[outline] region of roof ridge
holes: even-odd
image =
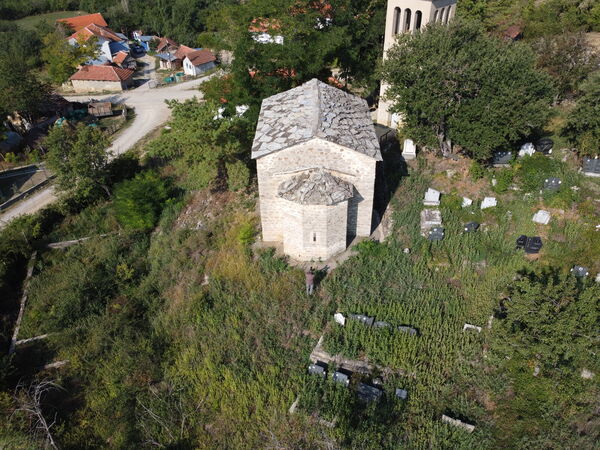
[[[316,116],[316,120],[314,121],[313,134],[316,136],[322,137],[319,131],[321,127],[322,118],[321,109],[321,91],[318,78],[313,78],[310,82],[314,81],[316,93],[317,98],[315,112]]]

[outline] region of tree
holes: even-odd
[[[591,73],[599,67],[600,57],[588,42],[584,33],[578,33],[563,33],[556,35],[544,36],[533,42],[533,47],[537,54],[537,66],[550,74],[553,78],[558,89],[556,101],[576,92],[578,87],[587,77]]]
[[[9,58],[6,54],[0,53],[0,116],[3,117],[16,111],[30,121],[33,117],[41,111],[48,100],[50,96],[50,87],[46,84],[38,80],[21,60]]]
[[[150,144],[148,151],[149,155],[174,160],[174,164],[190,189],[196,189],[221,186],[226,180],[226,163],[230,163],[247,158],[251,140],[252,123],[243,116],[239,117],[235,116],[222,118],[218,118],[218,104],[210,102],[200,103],[196,98],[182,103],[175,101],[169,102],[173,118],[170,124],[171,130],[165,130],[161,136]]]
[[[562,133],[572,144],[576,146],[580,154],[593,156],[600,155],[600,73],[596,72],[581,86],[581,95],[575,107],[571,112]]]
[[[49,166],[56,176],[56,186],[62,191],[73,193],[86,197],[92,196],[100,187],[110,196],[107,180],[109,176],[108,165],[110,154],[107,150],[109,141],[105,134],[97,128],[79,124],[75,127],[65,124],[61,127],[53,127],[45,139],[45,145],[48,151],[47,160]]]
[[[511,148],[517,141],[545,123],[549,115],[553,91],[549,75],[535,69],[533,52],[526,46],[519,43],[506,42],[486,34],[475,24],[457,21],[448,26],[430,25],[421,33],[400,35],[395,46],[390,49],[382,71],[383,80],[390,85],[386,95],[392,104],[392,112],[403,114],[404,122],[403,133],[430,149],[437,147],[444,153],[449,151],[448,140],[478,160],[488,159],[493,150]]]
[[[98,55],[97,40],[95,36],[90,37],[87,41],[81,36],[78,40],[77,45],[71,45],[67,40],[65,35],[59,28],[42,38],[44,46],[41,52],[42,58],[46,65],[51,81],[58,84],[65,82],[76,71],[76,67],[91,59],[95,59]]]
[[[118,221],[126,228],[131,230],[144,231],[150,230],[155,226],[165,201],[169,198],[169,192],[165,181],[161,179],[157,173],[152,171],[147,171],[136,175],[133,179],[122,182],[115,189],[115,208]]]

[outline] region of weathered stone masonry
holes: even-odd
[[[251,156],[257,160],[257,168],[263,240],[267,242],[282,242],[286,253],[299,260],[326,259],[346,249],[347,237],[370,236],[372,213],[376,162],[381,159],[378,142],[364,100],[314,80],[299,87],[266,99],[263,103]],[[292,185],[298,192],[288,192]]]

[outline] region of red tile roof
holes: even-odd
[[[181,45],[177,50],[174,56],[175,56],[176,59],[183,59],[190,53],[196,51],[192,48],[188,47],[184,45]]]
[[[216,59],[215,55],[211,51],[204,49],[200,49],[202,50],[197,50],[187,53],[187,57],[194,66],[198,66],[204,64],[215,61]]]
[[[281,24],[278,19],[260,18],[256,18],[251,21],[251,25],[249,26],[248,31],[252,32],[261,33],[266,33],[274,30],[278,30],[281,28]]]
[[[85,15],[62,19],[58,19],[57,22],[65,23],[66,24],[75,31],[78,31],[87,26],[91,24],[94,24],[106,27],[108,25],[101,13],[95,13],[91,14]]]
[[[70,80],[104,81],[124,81],[132,77],[134,70],[121,68],[109,65],[85,65],[80,70],[70,77]]]
[[[503,36],[506,38],[514,40],[515,39],[519,37],[522,33],[522,27],[518,25],[512,25],[504,31]]]
[[[79,39],[81,36],[85,42],[92,36],[102,37],[110,40],[116,42],[124,40],[120,37],[112,30],[107,27],[94,24],[91,24],[70,35],[69,38]]]
[[[122,64],[128,56],[129,56],[127,52],[123,51],[119,51],[113,58],[112,61],[117,64]]]
[[[157,46],[157,52],[160,52],[169,46],[176,47],[179,45],[176,42],[171,39],[167,37],[161,37],[159,43]]]

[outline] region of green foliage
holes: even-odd
[[[562,132],[572,144],[576,146],[580,154],[592,156],[600,155],[600,73],[595,73],[582,85],[581,90],[582,94],[573,110],[568,116],[568,120]]]
[[[510,290],[510,299],[504,302],[506,318],[500,322],[508,340],[512,343],[509,352],[522,360],[532,360],[545,369],[578,376],[583,367],[594,371],[600,369],[600,359],[594,355],[595,339],[600,319],[598,300],[600,293],[600,288],[592,284],[583,284],[571,275],[561,275],[554,270],[526,274],[518,281],[513,284]]]
[[[241,161],[237,160],[230,163],[228,162],[225,163],[225,167],[227,172],[227,181],[228,189],[232,191],[239,191],[244,189],[248,186],[249,180],[250,172],[246,164]]]
[[[147,171],[136,175],[133,179],[122,182],[115,187],[114,197],[115,197],[114,203],[116,212],[116,216],[120,224],[127,230],[142,231],[147,231],[153,228],[157,222],[164,204],[169,196],[169,189],[167,183],[155,172],[151,171]]]
[[[220,119],[216,118],[218,109],[215,103],[201,103],[195,99],[181,103],[174,101],[170,103],[173,118],[170,123],[171,129],[163,131],[162,135],[148,146],[148,152],[150,156],[176,160],[175,165],[186,186],[192,189],[200,189],[208,186],[215,187],[225,181],[237,190],[243,183],[244,171],[238,158],[243,158],[250,147],[251,123],[244,116]],[[230,182],[226,168],[232,169]]]
[[[458,21],[448,26],[429,26],[421,33],[400,35],[396,45],[390,50],[383,68],[383,78],[390,86],[386,94],[393,104],[392,111],[404,114],[406,133],[422,145],[444,151],[448,139],[479,161],[487,159],[494,150],[512,147],[521,137],[527,136],[535,129],[545,124],[550,112],[549,107],[553,95],[549,77],[534,68],[534,57],[529,48],[522,44],[505,42],[484,33],[475,25]]]
[[[46,65],[49,78],[53,83],[58,84],[65,82],[76,70],[77,66],[97,57],[98,52],[97,45],[97,39],[94,35],[85,42],[82,37],[78,41],[77,45],[71,45],[66,38],[65,34],[58,28],[43,38],[43,42],[44,46],[41,52],[42,59]]]
[[[527,192],[536,192],[543,188],[543,184],[545,179],[552,176],[559,176],[561,172],[561,164],[556,160],[547,157],[539,153],[535,153],[533,156],[524,156],[516,166],[516,176],[520,186]]]
[[[477,160],[473,160],[470,165],[469,168],[469,174],[474,181],[484,178],[487,173],[487,171],[485,167],[478,161]]]
[[[15,111],[22,115],[30,120],[38,115],[43,109],[50,96],[50,87],[37,79],[29,69],[22,56],[12,54],[6,51],[0,51],[0,116],[4,117],[8,114],[13,114]]]
[[[109,194],[107,185],[109,178],[108,161],[110,156],[107,150],[109,142],[104,133],[95,127],[90,127],[80,123],[74,128],[70,126],[52,127],[44,141],[47,151],[47,163],[56,176],[56,185],[60,190],[71,193],[83,198],[93,197],[100,188]]]
[[[238,232],[237,238],[240,244],[241,244],[245,247],[249,246],[254,240],[256,233],[255,226],[251,223],[244,223],[240,228]]]
[[[598,8],[593,2],[588,2],[576,0],[548,0],[543,2],[529,2],[523,13],[525,24],[524,32],[527,37],[534,37],[546,35],[554,35],[559,34],[565,31],[587,31],[600,29],[600,24],[597,20]]]
[[[511,168],[503,168],[496,172],[494,176],[496,180],[496,186],[492,186],[495,193],[502,193],[506,192],[512,183],[515,176],[515,171]]]
[[[593,71],[597,69],[600,62],[600,57],[589,43],[585,33],[563,33],[556,35],[541,37],[532,44],[537,56],[537,65],[552,76],[558,89],[558,99],[576,92],[581,82],[585,80]]]

